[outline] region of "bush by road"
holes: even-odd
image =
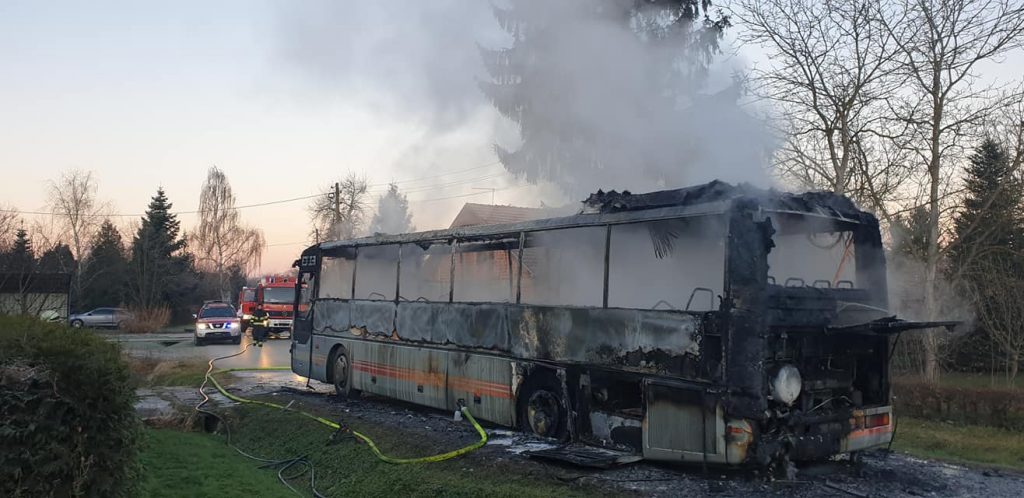
[[[135,394],[131,385],[128,367],[121,358],[118,347],[92,334],[55,324],[47,324],[31,318],[0,316],[0,468],[0,496],[133,496],[138,469],[137,459],[141,425],[134,411]]]

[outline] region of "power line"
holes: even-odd
[[[391,183],[400,184],[432,179],[481,169],[501,164],[501,161],[495,161],[490,163],[466,169],[424,177],[376,184],[371,184],[367,186],[369,187],[389,186]]]
[[[504,174],[492,174],[474,178],[458,180],[437,185],[414,187],[405,193],[414,193],[439,189],[500,177]],[[491,163],[461,170],[424,177],[379,184],[373,184],[369,186],[386,186],[392,184],[407,183],[426,180],[468,172],[500,164],[500,160]],[[292,202],[320,197],[325,194],[322,193],[237,206],[233,209],[244,209]],[[0,212],[29,215],[52,216],[59,216],[63,213],[48,211],[29,211],[13,209],[0,209]],[[142,217],[145,213],[95,213],[93,214],[83,214],[79,216],[93,218],[116,217]],[[201,214],[203,210],[187,210],[185,211],[171,211],[175,215]],[[421,202],[425,200],[416,201]]]
[[[531,186],[530,184],[524,184],[522,185],[518,185],[501,188],[496,189],[472,193],[457,195],[433,198],[417,199],[410,199],[409,202],[427,202],[451,199],[469,197],[479,195],[490,194],[494,192],[516,189]]]

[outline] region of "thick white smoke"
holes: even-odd
[[[716,179],[767,184],[765,167],[771,143],[765,127],[734,105],[740,88],[708,87],[684,69],[675,73],[665,71],[666,65],[686,66],[687,61],[677,44],[648,41],[636,34],[636,22],[621,22],[607,16],[583,15],[594,10],[594,1],[514,1],[528,19],[556,26],[543,41],[543,48],[524,70],[532,75],[524,96],[536,113],[529,125],[533,137],[560,134],[568,129],[585,138],[595,158],[591,163],[575,160],[541,166],[558,171],[550,175],[561,188],[562,198],[520,199],[522,204],[577,202],[599,188],[640,191],[684,186]],[[281,13],[283,59],[328,99],[343,99],[370,110],[386,121],[404,126],[416,124],[417,135],[407,143],[390,171],[412,176],[428,171],[493,162],[492,145],[516,150],[522,142],[516,124],[502,117],[478,86],[493,81],[482,63],[487,50],[513,46],[513,37],[500,26],[490,3],[473,0],[441,0],[428,2],[323,2],[292,4]],[[609,9],[622,7],[620,0],[599,0]],[[727,71],[722,65],[712,65],[711,73]]]

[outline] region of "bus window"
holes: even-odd
[[[775,245],[768,255],[769,275],[778,285],[793,286],[837,287],[857,287],[856,274],[856,262],[852,232],[842,230],[835,221],[796,215],[787,215],[777,214],[771,217],[776,229],[773,239]]]
[[[399,291],[399,300],[404,301],[448,302],[449,296],[451,257],[451,245],[445,241],[409,244],[403,244],[401,250],[401,257]]]
[[[315,276],[311,273],[301,273],[301,286],[299,292],[299,297],[298,308],[296,316],[305,319],[309,319],[309,312],[311,309],[312,296],[315,288]]]
[[[455,302],[482,302],[515,303],[515,291],[519,237],[486,241],[459,241],[456,250],[454,266],[455,281],[453,290]]]
[[[338,256],[339,257],[325,256],[322,259],[322,265],[320,273],[320,285],[318,295],[319,298],[351,299],[353,271],[355,267],[355,260],[350,257]]]
[[[608,306],[639,309],[687,309],[688,302],[690,311],[710,311],[718,308],[718,297],[722,293],[724,282],[725,248],[724,225],[718,217],[666,220],[613,226],[610,240]]]
[[[399,245],[383,245],[381,246],[365,246],[358,249],[356,273],[355,294],[354,299],[373,300],[394,300],[397,282],[398,259]]]
[[[523,257],[523,272],[521,287],[521,303],[528,304],[558,306],[589,306],[600,307],[603,303],[604,275],[604,261],[606,228],[602,226],[566,229],[527,233]]]

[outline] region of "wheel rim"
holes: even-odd
[[[72,322],[72,327],[77,328],[81,328],[82,326],[82,322],[77,320]]]
[[[529,399],[527,405],[527,417],[530,428],[537,435],[548,437],[553,437],[558,429],[560,406],[558,399],[553,393],[545,390],[541,390],[532,394]]]
[[[347,386],[347,373],[348,367],[347,358],[343,355],[339,354],[335,360],[334,373],[334,384],[337,391],[344,391]]]

